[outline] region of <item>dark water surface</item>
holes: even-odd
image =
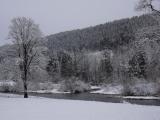
[[[149,105],[160,106],[160,100],[148,99],[147,100],[141,99],[133,99],[123,98],[119,96],[115,95],[111,95],[97,94],[88,93],[74,94],[69,94],[53,93],[29,93],[29,95],[43,97],[49,98],[60,99],[78,100],[93,101],[108,102],[115,103],[119,103],[128,102],[132,104],[147,105]]]

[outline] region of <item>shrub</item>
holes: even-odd
[[[76,93],[86,92],[90,90],[90,86],[87,84],[79,80],[77,81],[75,81],[74,86],[73,92]]]
[[[22,92],[23,90],[23,82],[20,80],[18,80],[15,85],[14,88],[15,86],[16,92]]]
[[[11,85],[8,83],[2,83],[0,87],[0,91],[3,92],[7,92],[5,93],[12,92],[16,92],[16,88],[15,85]]]
[[[129,88],[123,88],[123,90],[122,95],[127,96],[134,96],[135,95],[131,89],[132,88],[127,87]]]
[[[53,83],[49,82],[45,83],[40,83],[39,85],[39,89],[42,90],[52,90],[54,87]]]
[[[139,96],[147,96],[152,95],[156,95],[160,92],[158,92],[160,88],[158,83],[154,82],[150,82],[142,78],[141,79],[139,78],[133,78],[134,82],[131,86],[131,84],[127,84],[123,85],[123,95],[130,96],[134,95]]]
[[[73,77],[69,79],[62,82],[61,84],[60,91],[68,92],[75,93],[80,93],[85,92],[90,90],[90,86],[77,78]]]
[[[107,94],[122,94],[123,90],[123,86],[120,84],[115,83],[111,84],[106,84],[100,87],[103,87],[101,88],[103,91],[104,92]]]
[[[138,83],[136,84],[131,88],[134,94],[136,95],[140,95],[145,96],[154,95],[158,94],[159,87],[160,86],[155,83],[151,83],[143,82],[142,83]]]
[[[134,96],[134,94],[131,88],[131,84],[129,83],[124,83],[126,84],[123,83],[122,95],[127,96]]]

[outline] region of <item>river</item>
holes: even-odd
[[[74,94],[70,94],[54,93],[29,93],[30,95],[35,96],[50,98],[58,99],[62,99],[77,100],[93,101],[107,102],[114,103],[122,103],[127,102],[133,104],[145,105],[149,105],[160,106],[160,100],[152,99],[134,99],[124,98],[117,95],[112,95],[98,94],[86,93]]]

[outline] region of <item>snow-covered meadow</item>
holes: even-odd
[[[18,95],[0,94],[0,119],[3,120],[159,120],[160,118],[160,107],[158,106],[145,106],[128,104],[128,103],[124,104],[96,102],[82,101],[64,100],[60,100],[44,98],[35,97],[31,97],[27,99],[22,98],[22,96]]]

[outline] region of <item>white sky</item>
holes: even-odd
[[[7,43],[8,27],[12,18],[21,16],[28,17],[32,18],[37,24],[39,24],[41,29],[45,36],[46,35],[52,34],[56,33],[80,28],[84,28],[89,26],[93,26],[99,24],[100,24],[117,19],[129,17],[134,16],[139,14],[133,10],[137,0],[0,0],[0,45]]]

